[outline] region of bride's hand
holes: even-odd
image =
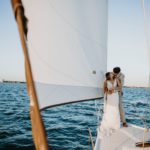
[[[114,91],[114,89],[109,89],[108,92],[108,94],[112,94]]]

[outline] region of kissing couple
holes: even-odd
[[[121,127],[121,121],[124,128],[128,126],[126,122],[124,110],[122,100],[123,95],[122,88],[124,84],[124,80],[125,76],[124,75],[119,67],[115,67],[114,69],[113,67],[113,72],[107,72],[105,75],[106,79],[105,79],[103,88],[104,92],[104,113],[102,119],[100,127],[99,125],[100,135],[100,139],[104,138],[103,137],[111,135],[113,132]]]

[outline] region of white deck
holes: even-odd
[[[135,143],[137,142],[141,142],[143,138],[144,129],[140,127],[133,125],[129,125],[129,127],[125,128],[123,127],[113,133],[111,136],[107,137],[100,141],[99,136],[98,137],[99,132],[98,132],[94,150],[141,150],[139,149],[143,150],[143,148],[139,148],[135,147]],[[150,141],[150,131],[147,131],[145,139],[147,140],[149,139]],[[144,148],[144,150],[150,150],[150,148]]]

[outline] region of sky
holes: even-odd
[[[144,21],[143,14],[141,6],[141,0],[109,0],[108,15],[108,63],[107,67],[108,71],[112,71],[112,68],[116,66],[121,66],[122,71],[125,75],[125,86],[148,86],[149,66],[150,56],[146,48],[146,45],[144,31]],[[0,0],[0,78],[7,80],[25,81],[24,70],[24,59],[19,37],[17,26],[15,21],[10,2],[10,0]],[[149,36],[150,38],[150,0],[145,0],[145,4],[146,8],[148,21]]]
[[[110,70],[115,66],[120,66],[122,70],[126,77],[125,80],[125,84],[129,86],[146,86],[148,85],[149,73],[149,66],[150,56],[146,47],[145,37],[144,32],[144,22],[143,13],[141,5],[141,0],[109,0],[109,13],[108,42],[108,70]],[[148,22],[148,26],[149,32],[150,30],[150,0],[145,0],[145,5],[147,13]],[[150,32],[149,33],[150,36]]]

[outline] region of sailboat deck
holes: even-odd
[[[115,132],[110,136],[105,138],[100,142],[100,140],[97,135],[97,140],[99,140],[99,142],[97,142],[95,146],[95,150],[138,150],[143,148],[136,147],[135,144],[137,142],[142,142],[143,139],[144,129],[140,127],[133,125],[128,126],[130,127],[125,128],[121,128]],[[145,141],[148,140],[150,140],[150,131],[147,131],[145,135]],[[144,150],[150,150],[150,147],[147,147],[146,149],[145,147]]]

